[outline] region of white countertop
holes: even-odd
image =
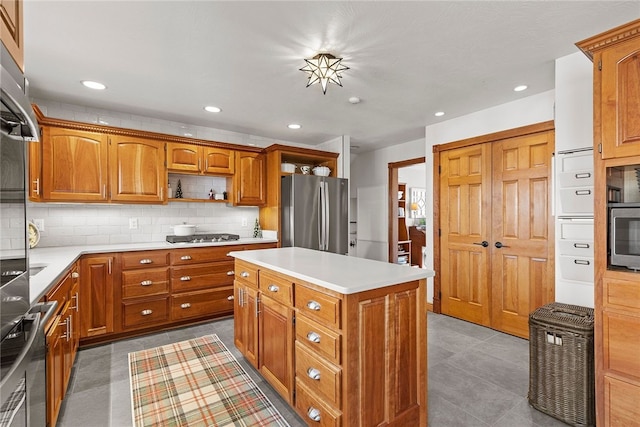
[[[257,250],[235,251],[228,254],[234,257],[326,288],[344,294],[349,294],[376,289],[386,286],[435,276],[434,271],[361,258],[353,257],[308,249],[288,247],[284,248]]]
[[[169,249],[177,249],[193,247],[223,246],[268,243],[276,243],[277,239],[242,238],[234,241],[203,243],[169,243],[165,241],[160,242],[138,243],[86,246],[77,246],[34,248],[29,251],[29,267],[46,267],[30,278],[30,298],[31,304],[35,303],[48,291],[50,287],[63,277],[63,275],[80,256],[88,254]]]

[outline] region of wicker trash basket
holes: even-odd
[[[551,303],[537,309],[529,315],[530,366],[528,401],[535,408],[572,426],[595,426],[595,399],[593,330],[594,316],[593,309],[579,306],[560,303]]]

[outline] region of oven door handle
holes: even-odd
[[[16,360],[0,383],[0,394],[3,396],[9,396],[16,388],[20,380],[24,377],[24,373],[27,369],[31,359],[32,352],[35,351],[34,347],[34,343],[38,339],[39,331],[41,324],[41,313],[33,313],[33,325],[30,331],[28,342],[25,344]]]

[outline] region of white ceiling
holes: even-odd
[[[423,138],[424,126],[554,88],[554,59],[579,51],[573,43],[640,17],[640,1],[487,1],[357,2],[135,1],[87,1],[25,0],[25,66],[32,97],[83,105],[315,145],[345,134],[351,136],[351,142],[363,151]],[[318,85],[306,88],[307,75],[299,70],[307,59],[322,50],[344,58],[343,87],[330,85],[325,96]],[[85,78],[107,84],[107,91],[97,92],[84,88],[79,82]],[[202,110],[205,105],[219,106],[223,111],[215,115]],[[519,84],[528,84],[529,90],[517,93],[511,89]],[[302,129],[294,131],[287,129],[289,123],[301,123]],[[354,106],[347,100],[354,95],[363,100]],[[434,117],[435,111],[446,111],[445,117]]]

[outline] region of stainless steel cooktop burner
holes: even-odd
[[[240,236],[236,234],[226,233],[203,233],[201,234],[196,234],[189,236],[182,236],[170,235],[166,236],[166,241],[170,243],[202,243],[217,242],[232,241],[239,240]]]

